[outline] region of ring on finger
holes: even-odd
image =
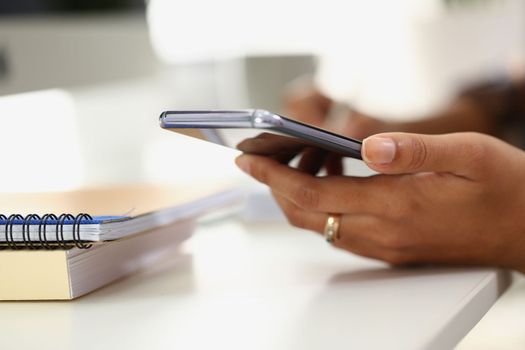
[[[324,237],[328,243],[332,244],[333,243],[339,238],[339,233],[340,219],[341,215],[339,214],[329,214],[327,219],[323,233]]]

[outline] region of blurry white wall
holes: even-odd
[[[68,115],[77,135],[70,148],[77,149],[82,159],[81,184],[92,185],[147,181],[182,181],[199,175],[218,176],[222,170],[225,177],[238,175],[230,161],[233,156],[224,149],[192,146],[180,136],[161,130],[156,123],[159,113],[167,109],[260,107],[278,110],[283,84],[302,72],[313,72],[317,56],[320,64],[317,79],[326,91],[369,112],[392,118],[414,118],[425,114],[445,103],[459,87],[469,81],[504,72],[511,62],[520,61],[525,50],[524,2],[519,0],[465,1],[465,5],[448,8],[439,0],[417,0],[325,1],[322,5],[293,1],[246,2],[234,0],[219,2],[209,0],[191,1],[150,0],[148,10],[149,28],[143,16],[99,16],[40,18],[14,18],[0,22],[0,51],[5,55],[8,73],[0,76],[0,94],[58,88],[66,94],[73,107]],[[57,126],[54,122],[42,126],[42,134]],[[22,118],[23,113],[10,113],[7,118]],[[40,114],[53,121],[52,111]],[[19,139],[24,138],[23,130],[16,129]],[[228,159],[210,165],[210,159]],[[0,182],[10,180],[0,173]]]
[[[164,61],[174,63],[250,55],[312,53],[322,58],[318,78],[322,87],[332,95],[350,102],[367,111],[387,117],[408,118],[425,114],[446,103],[459,87],[465,83],[503,72],[511,61],[525,58],[525,2],[517,0],[476,1],[404,0],[336,1],[315,2],[270,0],[255,2],[232,0],[218,2],[211,0],[190,1],[150,0],[148,14],[153,46]]]
[[[332,49],[324,53],[319,78],[322,85],[336,96],[350,101],[370,113],[393,118],[408,119],[428,114],[447,103],[462,86],[507,73],[511,65],[524,64],[525,52],[525,2],[518,0],[497,1],[455,1],[460,5],[447,9],[441,1],[419,1],[418,6],[400,11],[393,8],[400,2],[391,2],[390,6],[367,8],[363,11],[353,11],[350,27],[350,45],[343,50]]]
[[[84,161],[81,156],[78,130],[76,126],[75,111],[75,106],[71,95],[64,90],[52,89],[20,94],[0,96],[0,152],[2,153],[0,169],[0,191],[15,192],[50,191],[68,190],[82,185],[84,180]]]

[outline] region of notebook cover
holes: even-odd
[[[2,250],[0,253],[0,300],[34,300],[36,299],[47,300],[51,299],[60,300],[70,299],[69,276],[67,260],[67,251],[59,250],[40,250],[36,251],[22,250],[13,251],[9,250]]]
[[[88,188],[67,192],[17,193],[0,193],[0,213],[8,216],[12,214],[20,214],[24,216],[33,213],[40,215],[51,213],[58,215],[62,213],[87,213],[93,216],[128,216],[133,217],[165,208],[174,207],[221,192],[231,190],[232,186],[225,184],[216,184],[218,185],[188,187],[139,185],[135,186],[126,186],[99,188]]]

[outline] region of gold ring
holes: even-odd
[[[330,243],[336,242],[334,241],[340,237],[338,237],[340,222],[340,215],[338,214],[329,214],[329,215],[326,222],[324,230],[324,236],[327,242]]]

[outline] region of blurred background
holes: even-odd
[[[301,76],[312,76],[324,92],[365,112],[399,120],[419,118],[445,105],[464,86],[522,69],[525,58],[525,2],[518,0],[414,0],[324,1],[158,0],[0,0],[0,148],[3,166],[0,175],[0,191],[39,191],[64,190],[79,187],[145,182],[189,184],[242,177],[232,164],[233,151],[186,138],[160,129],[157,120],[160,111],[172,109],[237,108],[263,108],[276,111],[282,110],[282,95],[288,84]],[[522,349],[525,345],[525,325],[521,311],[525,303],[525,286],[519,280],[457,348],[464,349]]]

